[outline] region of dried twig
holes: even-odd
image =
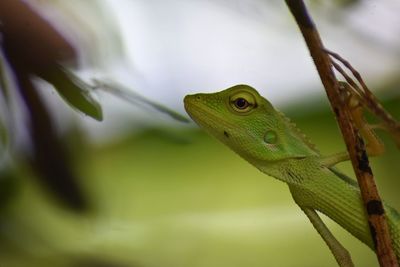
[[[337,120],[345,142],[357,178],[371,231],[371,235],[374,241],[375,246],[380,266],[398,266],[396,255],[394,253],[388,227],[386,220],[383,206],[376,187],[365,149],[363,141],[359,135],[358,131],[353,125],[351,116],[347,106],[341,100],[339,89],[339,85],[332,69],[332,62],[329,56],[325,51],[324,47],[314,23],[309,15],[303,0],[285,0],[300,29],[313,59]]]
[[[341,73],[346,80],[355,90],[363,100],[362,102],[365,103],[367,109],[378,117],[382,120],[391,128],[396,129],[400,131],[400,124],[387,112],[385,110],[379,102],[379,101],[375,96],[369,89],[366,84],[357,70],[352,67],[350,63],[338,54],[326,49],[323,50],[335,59],[342,63],[345,67],[349,69],[360,84],[361,88],[354,82],[336,62],[332,61],[333,66]]]

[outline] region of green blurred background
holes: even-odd
[[[90,196],[96,203],[96,211],[88,215],[75,215],[56,206],[27,175],[23,168],[19,168],[14,179],[18,181],[8,205],[2,212],[0,233],[1,241],[0,257],[4,266],[208,266],[337,266],[325,245],[306,218],[292,200],[286,185],[261,173],[216,141],[197,129],[177,128],[153,128],[142,130],[117,141],[103,145],[88,146],[82,136],[72,140],[73,153],[77,167],[84,178],[83,182]],[[324,108],[303,114],[298,110],[304,110],[304,105],[313,105],[317,103],[312,102],[299,105],[287,112],[325,153],[331,153],[343,149],[332,114]],[[399,185],[399,153],[385,137],[388,142],[386,155],[371,160],[382,196],[396,208],[400,209]],[[375,256],[369,249],[325,217],[330,228],[350,251],[357,266],[377,266]],[[400,116],[400,108],[397,99],[385,103],[395,115]],[[351,170],[346,163],[341,168],[351,175]]]
[[[77,214],[63,208],[40,186],[27,166],[16,158],[11,167],[3,169],[0,181],[1,204],[0,217],[0,267],[41,266],[104,267],[179,267],[336,266],[333,256],[301,210],[294,204],[286,185],[261,173],[221,144],[204,133],[193,124],[185,125],[174,122],[160,114],[126,106],[103,95],[98,96],[105,110],[105,123],[95,123],[60,106],[60,99],[49,93],[48,106],[58,111],[53,115],[58,122],[73,159],[72,164],[81,178],[81,185],[93,205],[90,212]],[[248,62],[234,50],[226,55],[226,62],[237,62],[236,66],[220,66],[217,74],[211,73],[217,62],[206,66],[174,53],[170,57],[149,59],[136,47],[134,52],[128,52],[124,38],[128,31],[120,30],[117,35],[108,21],[101,24],[102,39],[112,33],[118,36],[111,53],[90,61],[79,75],[91,78],[95,74],[111,73],[111,77],[134,87],[150,98],[182,112],[182,95],[196,91],[215,91],[239,82],[246,82],[257,86],[303,130],[325,155],[344,150],[343,143],[310,60],[294,24],[284,6],[276,1],[231,1],[204,2],[215,6],[215,14],[248,20],[255,15],[260,28],[255,30],[261,35],[280,27],[291,28],[283,36],[282,50],[273,43],[272,54],[282,54],[275,58],[270,54],[263,55],[262,60],[271,62],[267,71],[259,62],[252,66],[250,61],[259,56],[251,51]],[[399,39],[388,40],[380,36],[365,45],[366,32],[359,31],[360,36],[349,36],[358,39],[364,51],[359,51],[328,31],[337,28],[358,28],[357,23],[331,21],[333,16],[320,21],[329,43],[340,51],[347,51],[353,61],[359,61],[360,70],[370,82],[386,108],[396,117],[400,119],[400,97],[398,86]],[[400,211],[399,179],[400,167],[400,154],[386,134],[381,133],[387,151],[382,157],[370,159],[382,197]],[[336,15],[348,18],[359,12],[381,13],[364,3],[369,1],[310,1],[312,9],[321,20],[332,9]],[[356,266],[378,266],[377,260],[372,251],[324,216],[329,227],[351,253]],[[88,28],[97,23],[96,12],[103,15],[110,1],[95,1],[66,3],[55,1],[49,5],[88,22]],[[159,32],[147,32],[147,36],[135,36],[138,43],[151,36],[173,42],[166,47],[177,45],[175,52],[180,49],[179,30],[174,35],[164,31],[161,19]],[[182,2],[177,1],[159,2],[155,1],[147,7],[149,12],[164,13],[166,6],[172,18]],[[259,7],[283,13],[284,25],[265,26]],[[107,64],[109,58],[128,56],[133,53],[133,68],[123,74],[117,63]],[[338,167],[353,177],[350,165],[345,162]],[[294,39],[295,54],[284,51]],[[395,5],[393,1],[383,1],[389,11]],[[237,45],[225,40],[220,49]],[[121,9],[130,1],[120,1],[115,10]],[[153,19],[144,13],[144,25]],[[199,53],[199,44],[187,53]],[[192,63],[193,68],[182,74],[183,69]],[[200,11],[206,7],[198,1],[187,1],[199,4]],[[209,61],[218,50],[208,54]],[[149,63],[161,61],[161,67]],[[306,61],[306,68],[298,62],[291,61]],[[362,65],[363,60],[369,61],[371,65]],[[75,11],[70,9],[74,5],[80,6]],[[176,56],[177,62],[168,62]],[[227,73],[218,80],[217,75]],[[393,17],[385,18],[393,23]],[[239,59],[228,57],[237,55]]]

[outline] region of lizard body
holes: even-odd
[[[319,217],[317,211],[323,213],[371,248],[374,249],[374,242],[371,235],[357,182],[341,173],[330,164],[326,164],[325,159],[293,123],[277,110],[252,87],[245,85],[238,85],[216,93],[188,95],[184,100],[186,110],[193,120],[202,128],[215,137],[261,171],[288,184],[289,188],[294,200],[305,213],[328,246],[341,266],[353,266],[350,255],[335,238]],[[384,204],[396,255],[400,258],[400,215],[392,208]],[[339,158],[336,162],[343,160]]]

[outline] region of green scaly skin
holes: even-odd
[[[357,183],[332,167],[325,166],[321,155],[298,129],[283,114],[278,111],[254,89],[246,85],[238,85],[216,93],[188,95],[184,98],[185,109],[194,121],[210,134],[214,136],[250,163],[263,172],[288,184],[291,193],[296,203],[303,209],[309,209],[323,213],[336,222],[361,241],[373,249],[374,245],[370,232]],[[397,211],[385,204],[386,211],[395,252],[399,260],[400,254],[400,217]],[[352,264],[340,264],[340,260],[337,259],[341,266],[352,266]],[[335,255],[335,249],[330,248]]]

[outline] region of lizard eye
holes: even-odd
[[[236,93],[236,94],[230,97],[230,104],[232,108],[236,111],[241,113],[245,113],[248,112],[256,107],[256,102],[254,97],[252,94],[243,91],[243,92]]]
[[[236,107],[236,108],[240,109],[244,109],[248,107],[249,106],[249,102],[246,99],[242,98],[237,98],[234,102],[234,103]]]

